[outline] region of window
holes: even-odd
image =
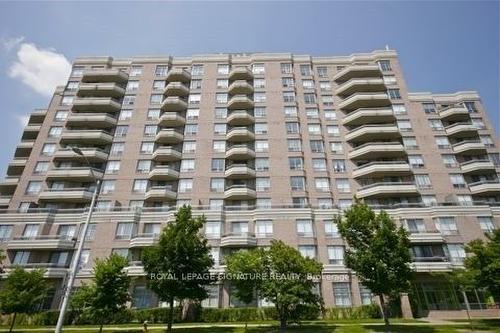
[[[316,103],[316,95],[313,93],[304,93],[304,103],[307,104],[312,104]]]
[[[106,173],[111,174],[115,174],[119,172],[120,168],[120,161],[108,161],[107,164],[106,169]]]
[[[291,74],[293,70],[293,67],[291,63],[282,63],[280,64],[281,74]]]
[[[297,152],[302,150],[301,144],[301,140],[299,139],[288,139],[287,141],[288,151],[291,152]]]
[[[311,140],[310,143],[310,147],[312,152],[315,153],[323,153],[324,151],[324,144],[322,140]]]
[[[336,186],[337,190],[341,193],[348,193],[350,192],[350,188],[349,179],[339,178],[337,179],[336,180]]]
[[[303,170],[303,158],[301,157],[289,157],[289,166],[290,170]]]
[[[336,265],[343,265],[344,263],[344,247],[342,246],[328,246],[327,248],[328,252],[329,264]]]
[[[486,129],[486,126],[484,122],[481,118],[472,118],[472,122],[477,129]]]
[[[203,75],[204,73],[204,69],[203,65],[199,64],[195,64],[197,65],[192,65],[191,72],[192,75]]]
[[[466,186],[465,180],[462,174],[450,174],[450,180],[454,188],[465,188]]]
[[[257,102],[265,102],[266,100],[266,96],[264,92],[255,92],[254,95],[254,101]]]
[[[165,88],[166,82],[167,81],[161,80],[154,80],[153,83],[153,90],[161,90],[161,91]],[[130,84],[130,81],[129,82]]]
[[[134,95],[125,95],[123,99],[122,105],[127,106],[133,105],[135,104],[136,96]],[[151,95],[150,99],[150,103],[153,104],[157,104],[161,103],[162,97],[162,95]]]
[[[218,64],[217,67],[217,73],[221,75],[225,75],[229,74],[230,67],[229,64]]]
[[[135,179],[133,185],[133,192],[140,193],[145,193],[147,188],[148,182],[147,180],[143,179]]]
[[[145,125],[144,130],[144,136],[149,137],[155,136],[157,132],[158,128],[156,125]]]
[[[12,263],[14,265],[23,265],[27,264],[29,259],[30,253],[29,251],[16,251]]]
[[[327,67],[321,66],[316,68],[318,76],[322,78],[324,78],[328,76],[328,72]]]
[[[228,88],[228,79],[218,79],[217,78],[216,83],[217,88],[221,89],[225,89]]]
[[[252,70],[253,74],[264,74],[265,72],[265,68],[264,64],[258,63],[252,65]]]
[[[432,114],[436,113],[436,107],[434,103],[422,103],[423,111],[427,114]]]
[[[144,205],[144,201],[142,200],[130,200],[129,203],[129,207],[133,209],[138,208],[142,208]]]
[[[227,103],[228,99],[228,94],[226,93],[216,93],[216,103],[221,104]]]
[[[212,209],[219,210],[223,208],[224,204],[224,200],[222,199],[210,199],[209,201],[209,205],[210,209]]]
[[[299,245],[298,248],[299,251],[303,257],[310,258],[315,258],[316,256],[316,247],[313,245]]]
[[[315,186],[317,191],[324,192],[329,192],[330,190],[330,185],[329,178],[323,177],[321,178],[315,178]]]
[[[300,208],[307,207],[308,205],[308,199],[305,197],[293,197],[292,199],[292,203],[294,208]]]
[[[290,106],[284,108],[284,113],[286,118],[295,117],[297,117],[298,116],[297,109],[296,107]]]
[[[82,76],[84,71],[84,67],[80,66],[74,66],[70,75],[71,76],[75,77]]]
[[[287,103],[295,102],[295,94],[294,92],[290,92],[286,91],[288,92],[283,92],[283,100],[286,104]]]
[[[291,77],[283,77],[282,80],[282,87],[285,88],[293,88],[294,86],[294,79]]]
[[[483,232],[490,233],[494,231],[495,230],[495,226],[493,222],[493,218],[490,216],[480,216],[478,217],[477,217],[480,227]],[[1,231],[0,233],[1,235]]]
[[[428,122],[430,128],[434,131],[443,130],[444,128],[442,123],[441,120],[437,119],[429,119]]]
[[[418,146],[417,141],[415,137],[403,137],[403,143],[405,148],[408,149],[418,149]]]
[[[185,153],[195,153],[196,151],[196,142],[194,141],[185,141],[183,145],[183,148],[182,152]]]
[[[298,134],[300,133],[300,129],[299,124],[298,122],[287,122],[285,123],[286,129],[287,134]]]
[[[399,130],[404,132],[411,131],[412,129],[411,122],[408,120],[398,120],[397,123]]]
[[[394,100],[398,100],[401,99],[400,90],[398,89],[387,89],[387,93],[388,93],[390,99]]]
[[[67,111],[57,111],[54,118],[55,121],[65,121],[67,119],[69,112]]]
[[[319,198],[318,201],[318,207],[321,209],[329,209],[333,208],[333,200],[330,198]]]
[[[179,193],[184,193],[191,192],[193,187],[193,180],[191,179],[180,179],[178,184],[179,188]]]
[[[419,175],[415,175],[415,180],[416,184],[419,189],[430,189],[432,188],[432,184],[430,179],[428,175],[424,174],[417,174]]]
[[[306,115],[308,119],[318,119],[319,117],[319,112],[317,108],[306,108]]]
[[[333,167],[333,171],[336,173],[341,173],[346,172],[346,167],[345,160],[341,159],[336,159],[332,160]]]
[[[195,160],[193,159],[183,159],[181,162],[180,171],[183,172],[190,172],[194,171],[195,167]]]
[[[337,118],[336,114],[334,110],[325,110],[324,113],[325,119],[328,120],[336,120]]]
[[[450,143],[448,139],[448,137],[444,136],[436,136],[435,139],[436,145],[437,145],[439,149],[446,149],[451,147]]]
[[[296,222],[297,232],[298,236],[303,237],[313,237],[314,233],[313,232],[313,225],[312,220],[308,219],[297,219]]]
[[[192,105],[199,104],[200,104],[201,99],[201,95],[199,94],[190,94],[188,100],[189,104],[194,104]],[[226,102],[227,100],[227,94],[222,94],[220,97],[217,98],[223,98],[223,96],[222,95],[226,95]],[[219,102],[219,100],[216,101]],[[220,94],[215,94],[218,95]],[[225,103],[224,101],[223,103]]]
[[[269,148],[269,145],[267,140],[256,140],[255,143],[255,151],[258,152],[267,152]]]
[[[409,163],[412,168],[423,168],[424,166],[424,161],[422,156],[420,155],[409,155],[408,157]]]
[[[335,125],[328,125],[326,126],[327,132],[327,134],[330,136],[336,137],[340,136],[339,126]]]
[[[74,97],[72,96],[63,96],[60,103],[61,106],[68,106],[72,104],[73,102]]]
[[[458,162],[455,155],[453,154],[443,154],[442,156],[442,160],[445,166],[445,167],[450,168],[458,167]]]
[[[327,170],[326,159],[322,158],[313,158],[312,160],[313,170],[318,172],[322,172]]]
[[[57,235],[61,236],[65,236],[69,238],[71,238],[75,236],[76,232],[76,225],[60,225],[57,232]]]
[[[49,162],[37,162],[37,163],[34,169],[34,173],[37,174],[42,174],[46,172],[47,172],[48,169],[50,164]]]
[[[268,132],[267,127],[267,123],[256,123],[254,128],[255,134],[267,134]]]
[[[253,82],[254,88],[265,88],[265,79],[261,78],[255,78]]]
[[[120,126],[116,126],[114,136],[117,137],[125,137],[127,135],[128,129],[128,125],[118,125]]]
[[[475,113],[477,112],[477,108],[476,107],[475,102],[471,101],[467,101],[463,103],[465,104],[464,105],[469,112],[471,113]]]
[[[486,135],[480,135],[480,139],[483,144],[487,147],[491,147],[490,148],[495,146],[493,141],[491,137],[492,136]]]
[[[205,224],[205,236],[208,238],[220,238],[221,232],[221,224],[222,223],[218,222],[207,221]]]
[[[457,263],[462,264],[466,256],[465,250],[463,244],[447,244],[448,251],[452,263]]]
[[[11,225],[0,225],[0,241],[5,241],[10,239],[12,231],[13,226]]]
[[[140,150],[141,155],[142,154],[152,154],[153,152],[154,147],[154,143],[152,142],[142,142]]]
[[[120,114],[119,115],[119,120],[122,121],[126,121],[131,119],[132,115],[132,110],[121,110]]]
[[[203,88],[202,87],[202,80],[200,79],[193,79],[192,81],[191,79],[190,88],[191,90],[195,90]]]
[[[214,124],[214,134],[219,135],[225,135],[226,133],[226,124],[220,123],[216,124]]]
[[[410,234],[419,233],[425,233],[426,231],[424,220],[420,218],[408,218],[401,221],[403,222],[403,226]]]
[[[320,81],[320,90],[323,92],[331,92],[332,87],[330,82],[328,81]]]
[[[215,119],[225,119],[227,116],[227,108],[215,108]]]
[[[260,157],[255,159],[255,170],[258,171],[269,171],[269,158],[264,158]]]
[[[407,112],[406,108],[404,104],[393,104],[392,107],[394,114],[397,115],[406,114]]]
[[[269,191],[270,187],[270,178],[264,177],[257,177],[256,180],[256,191],[259,192],[264,192]]]
[[[321,135],[321,126],[318,124],[309,124],[308,127],[308,131],[310,135]]]
[[[302,85],[303,89],[314,89],[315,87],[314,81],[310,79],[306,79],[308,80],[302,80]]]
[[[382,72],[383,71],[389,71],[393,70],[391,68],[390,60],[381,60],[377,62]]]
[[[335,238],[339,238],[340,236],[338,229],[338,225],[332,220],[326,220],[324,221],[325,231],[325,235],[328,237]]]
[[[121,222],[117,224],[117,226],[115,236],[116,239],[129,239],[131,238],[134,227],[134,223],[125,222]]]
[[[29,181],[25,192],[26,195],[35,195],[39,193],[41,189],[42,185],[42,182],[40,181]]]
[[[348,282],[335,282],[337,283],[333,283],[333,290],[335,306],[340,307],[348,307],[352,306],[351,294],[351,290],[350,285]]]
[[[458,231],[456,223],[454,217],[439,217],[434,219],[434,222],[437,230],[441,232],[444,235],[453,235],[458,234]]]
[[[213,158],[211,162],[211,171],[214,172],[223,172],[225,169],[225,159],[217,159]]]
[[[271,199],[269,198],[257,198],[256,201],[256,207],[260,209],[269,209],[272,207],[271,203]]]
[[[387,85],[396,85],[397,83],[396,77],[393,75],[384,75],[383,78],[384,84]]]
[[[157,65],[155,69],[155,76],[166,76],[168,71],[168,66],[166,65]]]
[[[38,236],[39,224],[27,224],[25,227],[23,232],[22,237],[27,238],[32,238]]]
[[[216,152],[222,153],[225,152],[226,148],[226,141],[220,140],[216,140],[214,141],[213,142],[213,151]]]
[[[56,149],[56,144],[52,143],[47,143],[43,145],[42,151],[41,155],[46,156],[52,156],[54,153]]]
[[[490,153],[488,154],[490,159],[493,163],[496,166],[500,166],[500,153]]]
[[[147,119],[150,120],[158,120],[160,116],[160,109],[149,109],[147,113]]]
[[[362,305],[369,305],[373,303],[373,294],[370,289],[362,285],[359,285],[361,301]]]
[[[136,91],[139,89],[139,81],[128,81],[126,88],[127,92]],[[163,82],[162,80],[161,82]]]
[[[197,134],[198,130],[198,125],[196,124],[186,124],[184,130],[185,135],[190,136],[195,136]]]
[[[342,154],[343,152],[343,146],[341,142],[330,142],[330,148],[332,153],[337,154]]]
[[[305,189],[305,177],[299,176],[292,176],[291,178],[290,176],[291,190],[294,191],[304,191]]]
[[[306,76],[312,75],[311,66],[308,64],[302,64],[301,66],[300,64],[300,69],[301,75]]]
[[[103,180],[102,183],[100,191],[101,194],[107,194],[112,193],[115,189],[115,180]]]
[[[210,191],[213,192],[220,193],[224,192],[224,178],[211,178],[210,181]]]
[[[423,195],[421,196],[423,204],[426,206],[437,206],[437,200],[435,196],[436,195]]]
[[[115,254],[123,257],[127,259],[128,259],[129,255],[129,249],[127,248],[113,248],[111,252],[113,254]],[[128,239],[126,237],[122,239]],[[117,237],[118,239],[118,236]]]
[[[255,223],[255,231],[256,237],[263,238],[267,237],[271,237],[273,234],[273,225],[272,220],[257,220]]]
[[[461,206],[472,206],[473,204],[472,196],[470,195],[457,194],[456,196],[458,204]]]
[[[142,75],[143,70],[142,66],[132,66],[129,76],[135,77],[133,76],[138,76]]]
[[[266,116],[266,108],[264,107],[255,107],[254,110],[254,117],[257,118],[265,118]]]
[[[329,95],[321,96],[321,100],[323,105],[326,106],[332,106],[334,103],[333,96]]]
[[[139,173],[148,173],[151,169],[151,160],[138,160],[136,168],[136,172]]]

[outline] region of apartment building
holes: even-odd
[[[415,311],[423,316],[441,310],[459,310],[464,301],[454,287],[430,274],[460,267],[465,256],[464,244],[500,226],[500,158],[498,142],[478,94],[470,91],[449,94],[409,93],[395,51],[387,50],[348,56],[318,57],[288,54],[219,54],[188,57],[141,57],[131,58],[87,57],[76,59],[66,86],[57,88],[47,109],[33,111],[0,188],[0,245],[7,254],[6,266],[18,265],[28,268],[42,267],[55,288],[44,306],[58,308],[61,290],[91,198],[98,179],[102,181],[96,211],[91,222],[79,268],[78,283],[90,277],[93,260],[117,252],[131,260],[127,272],[134,277],[132,307],[158,307],[157,298],[146,288],[141,261],[141,249],[154,243],[163,225],[172,219],[176,206],[190,203],[196,215],[204,214],[207,220],[205,230],[215,262],[214,271],[224,271],[224,257],[238,249],[269,245],[271,239],[281,239],[324,264],[323,279],[317,286],[327,307],[357,306],[373,302],[371,293],[343,263],[344,245],[333,219],[351,204],[355,195],[377,209],[384,209],[410,232],[416,280],[410,297]],[[210,296],[202,305],[213,307],[241,306],[226,282],[210,287]],[[485,301],[480,290],[468,296],[479,310]],[[410,300],[403,294],[402,305],[407,314]],[[254,306],[267,306],[265,300],[256,299]]]

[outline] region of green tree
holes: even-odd
[[[158,243],[145,249],[142,259],[147,276],[149,288],[154,291],[160,300],[168,302],[169,308],[167,332],[172,332],[174,305],[174,300],[181,301],[187,299],[199,301],[207,297],[206,286],[211,283],[209,277],[209,269],[214,265],[206,239],[201,236],[200,232],[205,222],[205,217],[192,217],[191,206],[182,206],[175,215],[175,220],[168,223],[161,233]]]
[[[11,332],[14,326],[17,314],[20,313],[32,313],[38,311],[41,304],[47,295],[49,288],[48,282],[44,277],[44,270],[40,269],[29,271],[27,271],[20,267],[15,267],[8,275],[3,284],[3,288],[0,291],[0,308],[2,313],[13,314],[9,332]]]
[[[469,243],[465,248],[466,252],[470,255],[464,261],[465,270],[461,275],[475,287],[487,289],[496,302],[500,302],[500,229],[496,229],[492,234],[486,234],[488,241],[479,240],[475,240]]]
[[[407,232],[401,227],[397,227],[391,217],[384,211],[377,214],[367,205],[356,200],[354,205],[344,213],[343,217],[337,218],[338,229],[348,246],[345,252],[345,263],[347,267],[353,270],[365,286],[369,288],[379,298],[386,329],[389,325],[388,302],[385,298],[399,297],[400,293],[408,291],[413,274],[411,267],[410,243]]]
[[[279,317],[281,330],[285,330],[289,320],[296,319],[301,309],[306,306],[321,306],[322,302],[321,298],[313,291],[315,282],[311,277],[320,275],[322,270],[322,264],[313,259],[303,257],[299,251],[287,245],[281,241],[272,241],[269,249],[255,249],[247,251],[238,251],[226,259],[228,276],[232,276],[231,283],[236,289],[236,296],[246,303],[250,302],[255,294],[273,303],[276,308]]]

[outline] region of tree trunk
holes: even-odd
[[[389,332],[390,324],[387,312],[387,306],[385,302],[384,297],[382,294],[378,294],[380,302],[381,310],[384,321],[385,328],[386,332]]]
[[[286,329],[287,324],[286,319],[282,314],[280,317],[280,329],[281,331],[285,331]]]
[[[10,332],[12,332],[15,322],[17,314],[16,311],[13,316],[9,331]]]
[[[196,305],[194,301],[190,299],[186,299],[183,303],[182,310],[182,321],[184,321],[191,322],[195,320],[196,315],[195,311],[195,307]]]
[[[99,333],[102,333],[103,325],[101,322],[99,329]]]
[[[174,300],[172,297],[169,301],[169,309],[168,318],[167,329],[167,333],[172,333],[173,314],[174,308]]]

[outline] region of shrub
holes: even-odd
[[[329,308],[324,310],[323,318],[327,320],[348,319],[369,319],[380,318],[382,317],[379,306],[376,304],[372,304],[368,305],[364,305],[359,307],[333,308]]]

